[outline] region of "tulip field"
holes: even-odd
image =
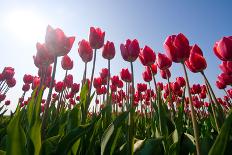
[[[35,66],[38,70],[38,75],[25,74],[22,80],[22,93],[17,95],[17,103],[13,103],[7,96],[10,89],[14,89],[16,82],[14,74],[18,71],[11,67],[0,66],[4,68],[0,74],[0,155],[77,155],[122,155],[126,154],[131,155],[186,155],[190,154],[203,155],[232,155],[232,46],[232,36],[224,36],[214,43],[211,54],[221,61],[219,67],[215,65],[216,69],[221,70],[221,74],[215,77],[215,83],[210,83],[206,74],[207,64],[203,51],[197,44],[190,45],[188,38],[182,33],[168,36],[163,43],[164,53],[157,53],[147,45],[142,48],[137,39],[129,39],[117,46],[112,41],[105,41],[105,32],[99,28],[90,27],[89,38],[77,41],[74,36],[66,36],[62,29],[48,26],[46,31],[44,43],[36,43],[37,52],[33,57]],[[79,74],[83,79],[75,82],[73,75],[69,73],[75,61],[69,54],[73,44],[78,44],[78,53],[85,67],[84,72]],[[111,63],[114,59],[116,52],[121,53],[122,61],[128,63],[130,67],[121,69],[120,73],[111,72]],[[171,75],[170,68],[174,62],[182,67],[183,77],[174,77],[175,81],[170,80]],[[143,69],[142,78],[139,82],[135,84],[135,69],[133,65],[135,61],[139,61]],[[108,66],[102,66],[99,75],[96,67],[97,51],[107,62]],[[188,77],[192,74],[200,74],[202,78],[196,84],[191,85]],[[6,116],[9,104],[15,104],[17,110]],[[56,70],[62,70],[65,74],[61,81],[57,81]],[[167,82],[159,82],[157,77],[161,77]],[[217,91],[222,91],[225,95],[219,97]],[[87,71],[91,71],[91,76],[87,76]],[[217,89],[213,89],[211,85],[216,85]],[[61,63],[61,68],[56,65]],[[119,51],[115,51],[118,46]]]

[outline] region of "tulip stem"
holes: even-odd
[[[65,85],[65,80],[67,76],[68,70],[66,70],[65,76],[63,81],[64,83],[62,87],[62,91],[61,91],[61,94],[59,100],[58,99],[57,116],[58,115],[60,110],[62,109],[62,107],[64,107],[64,106],[61,106],[62,103],[61,102],[62,102],[62,96],[63,96],[63,93],[65,88],[64,86]],[[61,107],[60,107],[61,106]],[[61,108],[61,109],[60,108]]]
[[[197,155],[200,155],[200,148],[199,137],[198,130],[197,126],[196,117],[195,111],[193,106],[192,97],[190,92],[190,88],[189,81],[185,65],[182,61],[182,65],[184,70],[187,89],[189,97],[189,101],[191,109],[191,117],[194,131],[194,135],[196,144],[196,147]]]
[[[110,60],[108,60],[108,70],[107,83],[107,105],[111,104],[109,102],[109,88],[110,82],[109,84],[110,78]]]
[[[131,67],[132,79],[132,85],[131,98],[130,109],[133,109],[130,111],[129,118],[129,135],[128,137],[129,143],[128,147],[129,145],[129,154],[132,155],[134,154],[133,149],[134,151],[134,137],[135,131],[134,122],[134,118],[135,108],[133,107],[134,101],[134,76],[133,64],[134,63],[130,62]]]
[[[157,85],[155,77],[155,75],[152,71],[152,67],[150,65],[149,67],[151,72],[153,76],[154,83],[155,87],[156,95],[157,97],[158,92]]]
[[[55,76],[56,72],[57,60],[57,56],[54,56],[54,65],[52,75],[52,80],[50,84],[49,91],[45,106],[45,111],[44,116],[42,122],[42,139],[44,139],[45,138],[46,130],[48,115],[49,110],[49,106],[51,99],[52,91],[54,83]]]
[[[81,87],[82,89],[86,81],[86,77],[87,69],[87,62],[85,62],[85,66],[83,76],[82,83],[82,87]]]
[[[171,113],[171,116],[174,121],[175,113],[175,109],[173,103],[172,96],[172,92],[170,84],[170,80],[167,74],[168,73],[166,73],[168,84],[169,94],[169,98],[171,106],[173,113]]]
[[[91,77],[90,85],[89,92],[89,96],[90,98],[92,86],[94,74],[95,69],[96,57],[96,53],[97,49],[95,49],[94,52],[94,57],[92,70]]]

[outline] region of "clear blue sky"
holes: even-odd
[[[16,70],[17,86],[8,93],[9,98],[17,98],[21,96],[22,78],[25,73],[36,74],[37,68],[34,66],[32,57],[36,52],[35,46],[37,41],[43,42],[45,34],[46,26],[49,24],[54,27],[60,27],[68,35],[72,35],[76,36],[76,40],[70,54],[75,63],[74,68],[71,72],[75,77],[75,81],[79,82],[82,76],[84,66],[77,52],[77,43],[82,39],[88,39],[90,25],[102,28],[106,33],[106,40],[110,40],[114,42],[117,50],[116,55],[112,62],[112,70],[114,74],[118,74],[121,68],[129,67],[128,63],[124,62],[121,57],[119,46],[124,41],[129,38],[138,38],[141,47],[147,45],[153,48],[155,52],[164,52],[163,45],[165,38],[169,35],[181,32],[187,36],[191,44],[198,44],[203,51],[208,63],[206,73],[209,78],[210,82],[214,85],[217,76],[220,72],[218,66],[220,62],[213,53],[213,44],[223,36],[232,35],[232,1],[226,1],[198,0],[188,1],[184,0],[180,1],[174,0],[147,1],[137,0],[120,0],[112,1],[108,0],[98,1],[91,0],[79,1],[58,0],[48,1],[43,0],[37,1],[1,1],[0,11],[0,42],[1,60],[0,71],[5,66],[13,66]],[[172,81],[177,76],[183,76],[183,71],[179,64],[173,64],[172,69]],[[135,62],[136,78],[136,82],[142,81],[141,73],[144,69],[138,60]],[[96,74],[98,74],[100,69],[107,66],[105,61],[101,56],[100,50],[97,55],[97,61]],[[8,22],[8,17],[12,12],[16,12],[15,14],[21,14],[17,12],[24,12],[21,16],[30,16],[28,17],[18,17],[17,22]],[[191,82],[202,83],[202,77],[197,74],[189,73]],[[64,73],[63,69],[59,69],[57,76],[57,80],[62,80]],[[222,93],[214,87],[218,95],[222,95]],[[23,34],[25,27],[28,32]],[[31,25],[36,27],[34,28],[27,27]],[[158,81],[161,81],[159,74]],[[12,103],[11,107],[16,107]]]

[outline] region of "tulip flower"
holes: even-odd
[[[99,28],[97,28],[91,27],[90,30],[89,38],[89,42],[93,50],[94,49],[100,49],[104,44],[104,42],[105,32],[104,32]]]
[[[139,44],[137,40],[135,39],[131,41],[132,40],[128,39],[125,44],[121,44],[120,46],[121,54],[124,60],[129,62],[133,62],[138,58],[140,50]]]
[[[164,54],[158,53],[157,59],[156,62],[158,66],[161,70],[165,70],[171,67],[172,63],[172,61]]]
[[[102,80],[101,77],[97,77],[99,78],[94,78],[93,83],[93,85],[95,89],[100,88],[102,84]]]
[[[226,88],[226,84],[218,80],[217,82],[216,80],[216,85],[218,89],[225,89]]]
[[[190,52],[190,48],[188,39],[181,33],[177,34],[179,35],[172,35],[168,37],[167,38],[164,43],[164,47],[166,50],[167,55],[172,61],[177,63],[185,61],[189,56]]]
[[[107,41],[105,45],[104,46],[102,53],[103,58],[108,59],[106,60],[110,60],[114,58],[115,54],[115,47],[113,42]]]
[[[176,81],[179,85],[180,87],[184,87],[186,84],[185,79],[182,77],[178,77],[177,76]]]
[[[66,56],[63,56],[61,63],[62,68],[65,70],[71,70],[73,67],[73,62],[68,55],[64,55]]]
[[[33,81],[33,76],[28,74],[25,74],[23,78],[24,83],[29,84],[31,84]]]
[[[195,44],[191,49],[189,58],[186,62],[186,65],[190,70],[191,71],[195,73],[198,72],[202,72],[205,68],[206,70],[207,64],[205,58],[203,57],[203,53],[199,47],[199,46]]]
[[[228,36],[230,37],[224,37],[220,40],[215,43],[213,49],[216,56],[223,61],[232,61],[232,36]]]
[[[66,37],[66,36],[63,31],[59,28],[54,29],[49,25],[48,25],[45,38],[45,42],[46,46],[51,53],[56,56],[62,56],[67,55],[70,51],[72,47],[75,40],[75,37]]]
[[[131,74],[127,68],[126,69],[122,69],[120,73],[121,79],[125,82],[131,82],[132,81],[132,77]]]
[[[150,47],[146,46],[141,50],[140,49],[139,58],[141,62],[144,66],[150,66],[155,63],[156,57],[155,53],[154,52]]]
[[[152,79],[152,74],[149,68],[148,67],[149,70],[146,69],[142,74],[144,82],[145,81],[146,82],[150,82]]]

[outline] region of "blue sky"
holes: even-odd
[[[124,0],[111,1],[107,0],[99,1],[88,0],[82,1],[47,1],[43,0],[37,1],[1,1],[0,11],[1,9],[0,20],[0,40],[1,60],[0,71],[6,66],[13,66],[16,70],[16,74],[17,84],[15,88],[10,90],[8,94],[8,98],[17,98],[21,96],[22,78],[25,73],[30,73],[35,75],[38,69],[34,66],[32,57],[36,52],[35,46],[37,41],[44,42],[45,31],[48,24],[54,27],[60,27],[69,36],[73,35],[77,37],[72,49],[70,55],[74,61],[74,69],[70,72],[75,76],[74,81],[79,82],[81,78],[84,66],[77,52],[77,44],[82,39],[88,39],[90,25],[102,28],[106,33],[106,40],[114,41],[116,48],[116,56],[112,62],[112,70],[114,74],[118,74],[121,68],[129,67],[128,63],[123,61],[120,54],[119,45],[129,38],[131,39],[138,38],[141,47],[147,45],[153,48],[155,52],[164,52],[163,45],[165,38],[169,35],[181,32],[187,36],[191,44],[198,44],[202,49],[207,60],[208,66],[205,72],[209,78],[210,82],[214,85],[217,76],[220,72],[218,66],[220,62],[213,53],[213,44],[223,36],[232,35],[232,1],[227,1],[197,0],[191,1],[179,0],[162,0],[158,1]],[[107,66],[107,61],[102,58],[100,49],[97,55],[97,65],[95,73],[98,75],[100,69]],[[171,80],[178,76],[182,76],[183,72],[180,64],[173,64],[171,69],[172,71],[172,76]],[[142,81],[141,73],[144,69],[138,60],[135,63],[136,82]],[[202,77],[197,74],[189,73],[191,83],[202,83]],[[64,73],[63,69],[59,69],[57,75],[57,80],[62,80]],[[218,96],[224,93],[214,88]],[[158,81],[163,81],[158,74]],[[10,107],[15,107],[15,102]],[[89,69],[93,65],[88,64]],[[10,15],[14,13],[13,17]]]

